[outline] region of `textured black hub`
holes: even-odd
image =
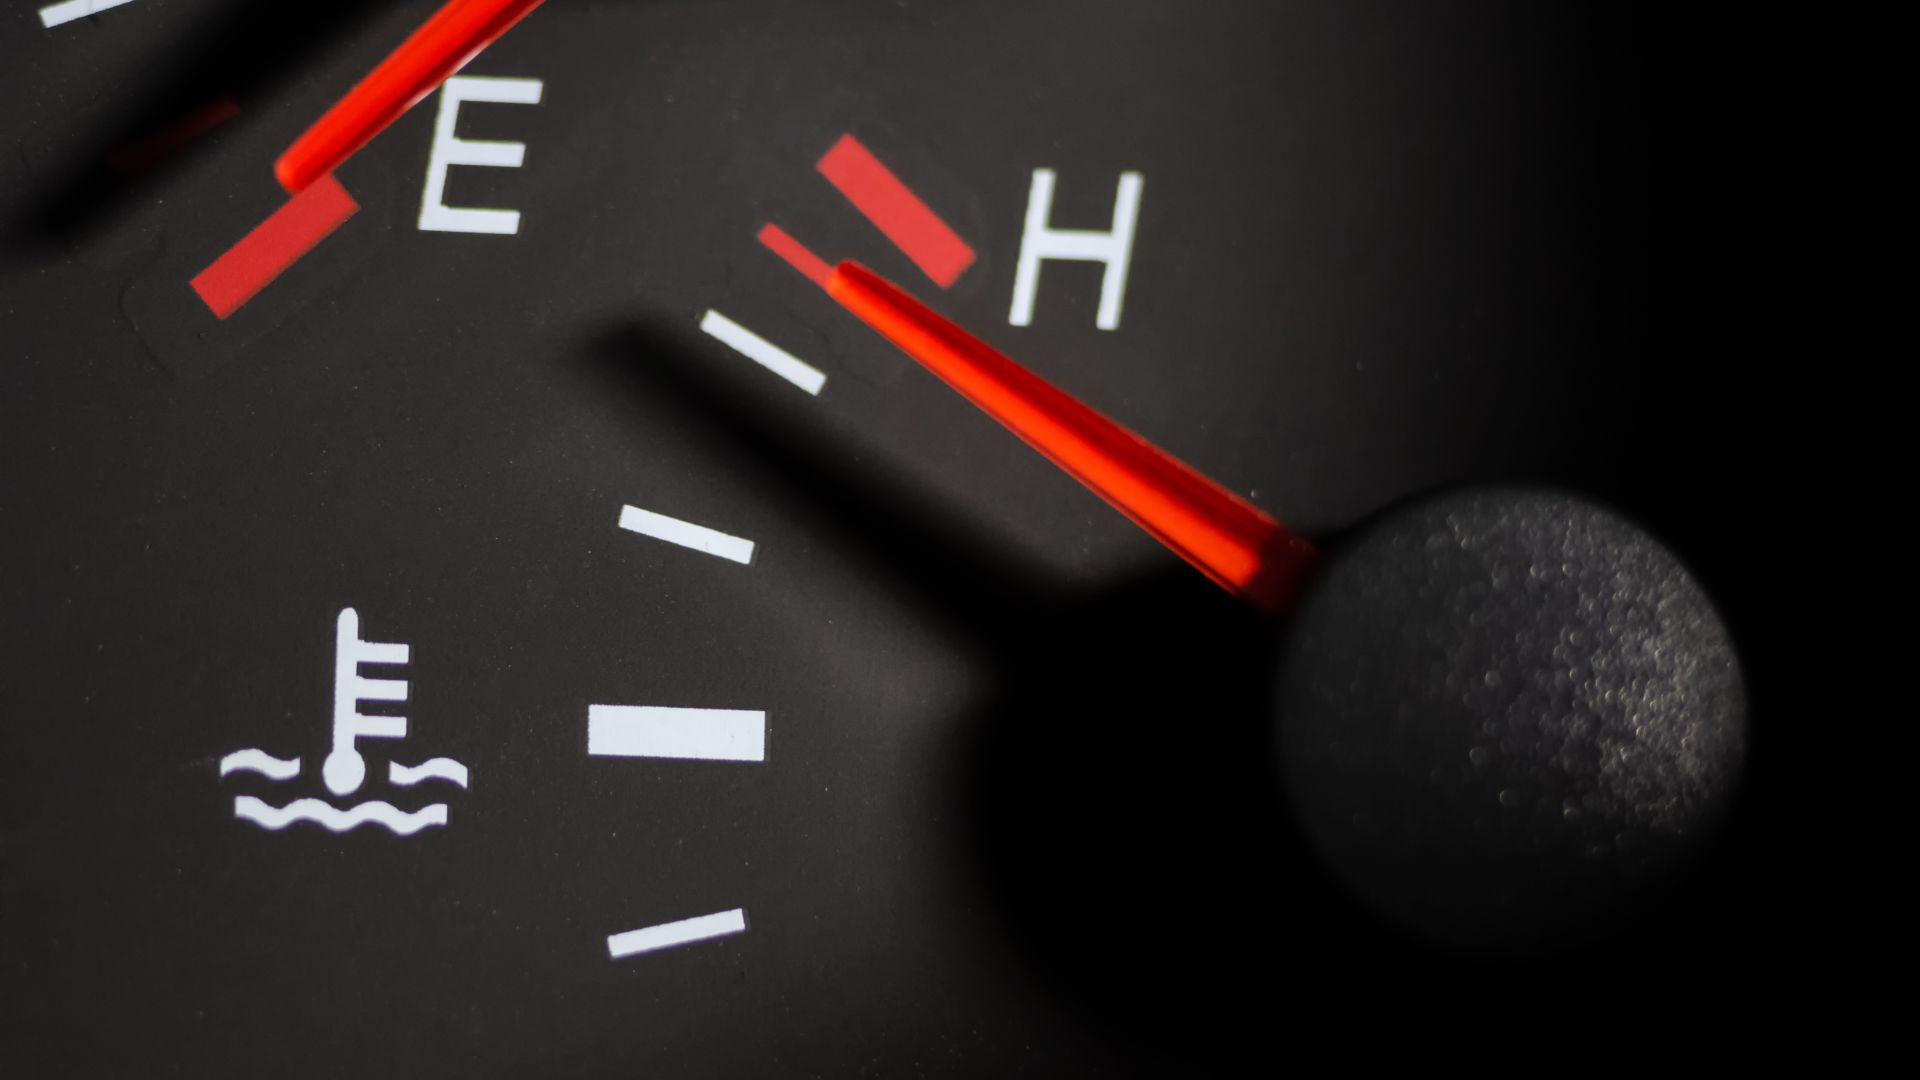
[[[1704,591],[1661,543],[1605,509],[1560,493],[1479,489],[1441,496],[1395,510],[1364,530],[1329,563],[1289,634],[1277,691],[1284,777],[1306,831],[1340,876],[1375,909],[1432,939],[1466,947],[1533,948],[1577,940],[1639,906],[1684,864],[1726,809],[1745,755],[1746,706],[1739,664],[1727,632]]]

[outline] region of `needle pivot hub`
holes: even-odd
[[[1343,881],[1378,913],[1432,941],[1479,951],[1530,951],[1578,942],[1649,901],[1683,869],[1729,806],[1746,752],[1747,712],[1741,670],[1730,636],[1703,589],[1668,549],[1634,523],[1590,502],[1556,492],[1496,489],[1446,494],[1387,512],[1326,559],[1290,625],[1276,687],[1279,746],[1288,796],[1309,838]]]

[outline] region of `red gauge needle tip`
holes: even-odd
[[[1287,605],[1314,556],[1313,547],[1257,508],[967,333],[873,272],[853,262],[841,262],[828,278],[827,291],[834,299],[1215,582],[1265,610],[1275,611]]]
[[[275,176],[286,190],[295,194],[334,169],[542,2],[538,0],[450,0],[308,129],[275,161]]]

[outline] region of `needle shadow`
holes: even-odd
[[[1231,1031],[1262,1032],[1270,1026],[1254,1014],[1287,993],[1288,916],[1276,916],[1275,897],[1322,887],[1322,878],[1283,869],[1304,860],[1303,848],[1280,834],[1266,705],[1273,626],[1183,566],[1089,597],[1072,596],[1009,557],[992,536],[812,421],[756,378],[696,359],[700,344],[684,329],[635,322],[599,336],[590,349],[594,371],[627,393],[668,400],[711,435],[711,453],[832,536],[836,548],[905,593],[917,607],[986,657],[998,675],[989,706],[962,720],[967,750],[944,781],[957,824],[943,840],[968,867],[1020,951],[1071,998],[1173,1049],[1203,1035],[1207,1046],[1235,1045],[1219,1021],[1232,1015]]]
[[[123,219],[133,207],[165,185],[198,142],[248,120],[253,111],[308,69],[320,56],[348,42],[389,5],[379,0],[339,0],[314,4],[283,4],[233,0],[174,30],[138,74],[110,93],[115,107],[107,119],[59,135],[58,143],[49,146],[8,233],[28,243],[58,244],[81,241]]]

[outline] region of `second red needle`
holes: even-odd
[[[855,263],[842,261],[827,280],[827,291],[835,300],[1211,579],[1266,611],[1279,610],[1288,604],[1315,556],[1314,548],[1262,511],[979,340],[878,275]]]
[[[544,0],[450,0],[299,137],[275,162],[275,176],[287,191],[297,193],[330,172],[540,4]]]

